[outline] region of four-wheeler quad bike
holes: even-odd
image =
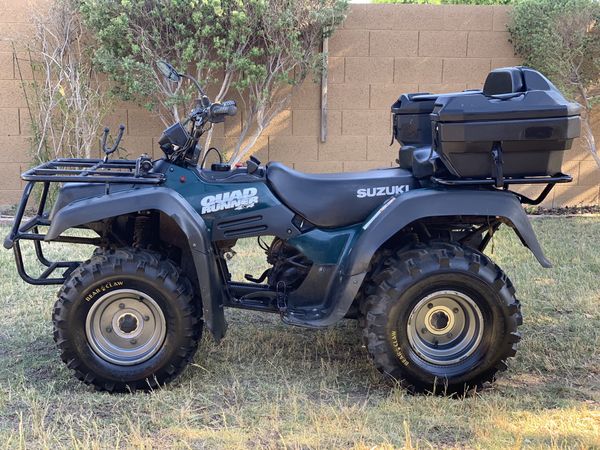
[[[441,95],[403,94],[392,108],[394,137],[402,144],[397,167],[353,173],[303,174],[274,161],[264,166],[253,157],[241,168],[218,163],[206,169],[199,165],[199,139],[210,126],[236,113],[235,102],[211,103],[195,80],[200,96],[189,118],[166,129],[158,142],[165,156],[153,162],[146,154],[135,160],[108,159],[118,142],[100,159],[57,159],[29,170],[22,175],[27,184],[5,247],[13,248],[20,277],[32,284],[62,284],[53,313],[54,337],[64,361],[82,381],[109,392],[153,388],[177,377],[194,355],[204,324],[218,342],[226,332],[224,307],[279,313],[286,324],[315,328],[328,327],[345,318],[358,319],[368,353],[380,371],[415,391],[460,392],[491,380],[515,353],[522,318],[514,287],[503,271],[482,253],[501,224],[511,227],[544,268],[549,266],[521,204],[539,204],[556,184],[572,180],[561,172],[562,157],[580,131],[579,105],[568,103],[544,75],[522,66],[491,71],[482,90]],[[257,237],[270,268],[262,274],[246,275],[246,282],[232,281],[227,260],[239,238]],[[98,247],[87,261],[51,261],[43,254],[43,241],[91,244]],[[31,240],[44,271],[33,277],[24,267],[21,246],[23,240]],[[35,184],[42,187],[37,214],[25,222],[23,214]],[[538,199],[531,199],[508,188],[520,184],[545,184]],[[168,64],[160,61],[159,68],[174,83],[183,78]],[[51,184],[60,182],[60,189],[51,209],[47,206]],[[92,229],[94,238],[65,232],[70,229]]]

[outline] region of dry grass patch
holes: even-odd
[[[75,380],[59,359],[52,339],[50,317],[57,287],[32,287],[18,279],[10,252],[0,251],[0,442],[10,448],[136,447],[217,448],[395,448],[404,447],[427,448],[588,448],[600,445],[600,276],[600,218],[577,218],[534,219],[534,226],[555,268],[545,271],[507,229],[495,239],[493,257],[512,278],[524,308],[524,338],[510,368],[493,387],[465,399],[413,396],[385,382],[367,359],[354,322],[346,321],[332,329],[317,331],[284,326],[277,316],[228,310],[229,334],[219,346],[205,335],[193,364],[173,385],[149,394],[121,395],[99,394]],[[264,256],[243,244],[236,257],[236,273],[259,272]],[[80,257],[88,250],[64,245],[52,250],[59,254]]]

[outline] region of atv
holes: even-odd
[[[62,284],[52,315],[54,336],[64,362],[85,383],[110,392],[154,389],[174,379],[192,359],[205,326],[217,342],[225,336],[225,307],[280,314],[284,323],[309,328],[331,327],[343,319],[358,319],[367,353],[379,371],[415,392],[463,392],[493,380],[515,354],[522,322],[521,308],[510,279],[483,252],[500,226],[510,226],[543,267],[550,267],[521,204],[539,204],[557,183],[571,182],[571,177],[560,172],[563,155],[580,132],[580,106],[568,102],[544,75],[525,67],[500,68],[490,73],[482,89],[440,95],[425,93],[403,94],[392,107],[393,135],[401,145],[397,167],[353,173],[305,174],[273,161],[264,166],[256,157],[234,167],[222,162],[204,167],[199,139],[213,125],[237,113],[236,102],[212,103],[196,79],[179,73],[167,62],[157,63],[165,78],[179,84],[185,76],[195,84],[200,94],[188,118],[167,128],[158,142],[165,156],[154,161],[145,153],[135,160],[110,159],[124,132],[123,125],[113,147],[106,146],[109,129],[105,129],[102,146],[107,156],[101,159],[56,159],[22,173],[27,183],[5,247],[14,251],[18,273],[26,282],[37,285]],[[269,268],[263,274],[246,274],[244,282],[233,280],[227,265],[238,240],[253,237],[264,250]],[[96,249],[87,261],[50,261],[42,251],[47,241],[94,245]],[[35,277],[25,269],[21,244],[30,240],[43,270]],[[545,186],[535,200],[509,189],[522,183]],[[24,217],[30,196],[38,205],[33,217]],[[52,185],[59,187],[56,197],[49,195]],[[41,194],[32,196],[33,187],[41,186]]]

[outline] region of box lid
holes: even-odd
[[[580,105],[567,101],[558,90],[548,79],[538,72],[532,69],[517,67],[498,69],[489,74],[484,91],[465,93],[460,95],[446,94],[437,97],[432,115],[432,120],[443,122],[458,122],[492,120],[533,119],[537,118],[564,117],[579,115],[581,110]]]
[[[410,94],[402,94],[396,102],[392,105],[391,110],[393,114],[430,114],[433,110],[438,94],[422,93],[412,93]]]
[[[558,92],[544,91],[528,91],[516,97],[505,99],[498,99],[491,97],[487,97],[482,94],[475,94],[468,96],[454,97],[444,96],[437,99],[432,115],[432,119],[441,122],[457,122],[493,120],[531,119],[540,118],[573,116],[580,114],[580,108],[578,104],[566,101]]]

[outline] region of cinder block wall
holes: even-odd
[[[490,69],[521,63],[514,55],[506,30],[508,8],[499,6],[369,5],[352,5],[348,19],[330,40],[329,93],[329,135],[326,143],[320,143],[320,86],[309,80],[297,90],[288,110],[281,113],[256,145],[260,159],[282,161],[301,171],[318,172],[352,171],[392,166],[397,155],[398,145],[391,146],[390,106],[402,92],[448,92],[480,87]],[[28,166],[29,133],[27,107],[19,85],[17,69],[8,39],[16,37],[18,47],[33,33],[29,18],[29,2],[18,0],[0,0],[0,140],[0,205],[16,203],[23,187],[18,175]],[[543,205],[547,207],[598,204],[600,195],[600,172],[588,152],[578,143],[569,154],[564,169],[575,177],[574,183],[557,187]],[[158,157],[157,140],[163,128],[162,123],[146,111],[123,103],[106,122],[115,128],[119,122],[128,125],[124,145],[131,155],[152,151]],[[241,116],[217,127],[213,144],[226,149],[231,148],[241,127]],[[600,141],[600,114],[595,115],[596,138]],[[541,188],[526,188],[528,194],[535,195]]]

